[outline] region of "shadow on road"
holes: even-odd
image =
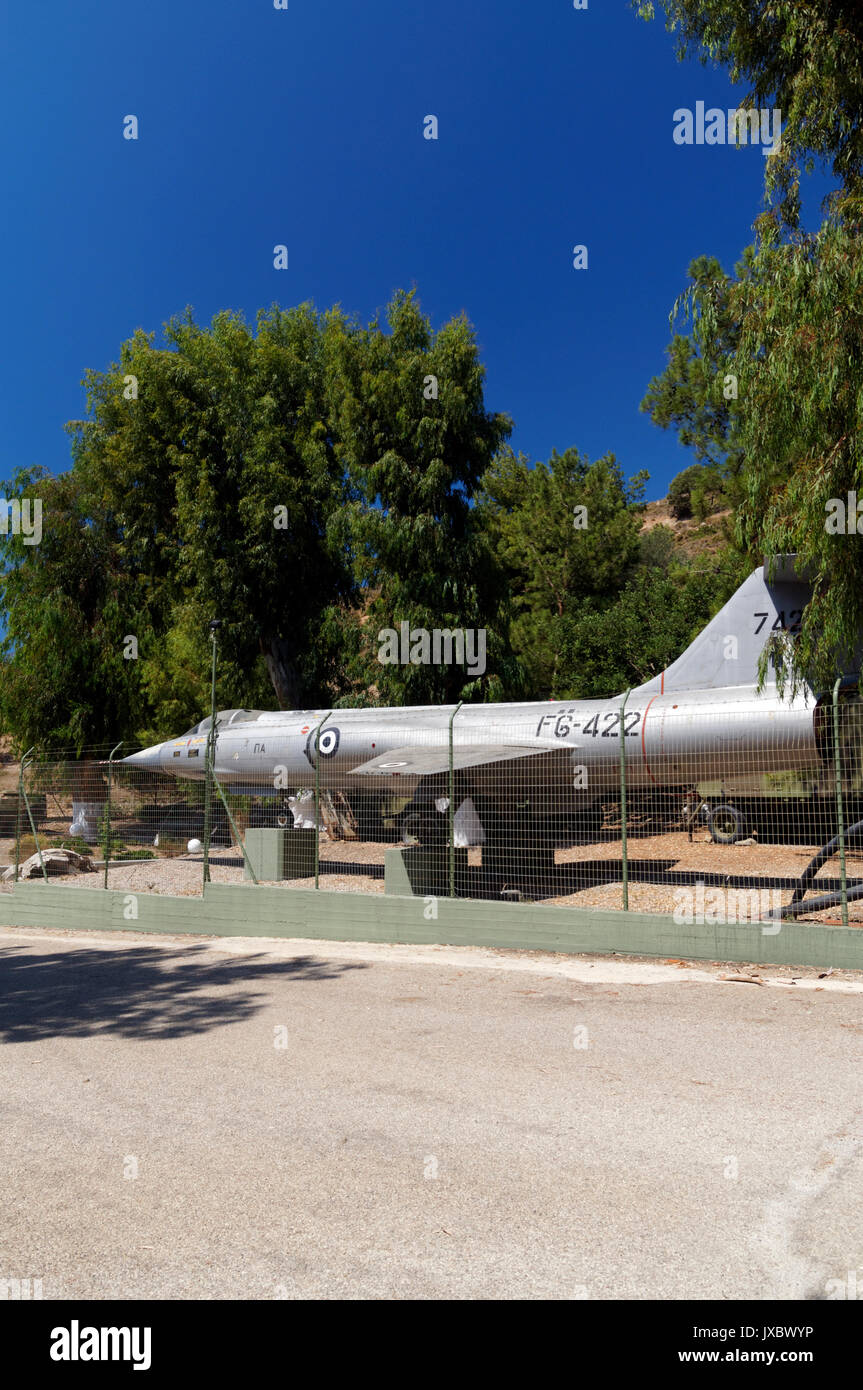
[[[36,946],[0,948],[0,1042],[32,1041],[49,1037],[82,1037],[100,1034],[145,1040],[169,1040],[244,1021],[264,1007],[267,992],[254,986],[276,984],[285,980],[320,981],[335,979],[349,970],[366,968],[361,962],[334,964],[308,955],[280,961],[260,955],[235,958],[207,958],[204,945],[168,950],[141,948],[114,951],[106,949],[74,949],[67,952],[47,951]]]

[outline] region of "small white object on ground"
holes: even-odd
[[[72,819],[69,830],[70,835],[78,837],[90,843],[96,843],[98,839],[98,827],[104,813],[104,802],[98,803],[81,802],[73,799],[72,812]]]
[[[304,789],[299,794],[288,797],[288,802],[293,818],[293,829],[320,829],[315,813],[315,792],[311,789]]]
[[[485,844],[485,833],[474,803],[470,797],[465,797],[456,809],[453,820],[454,848],[466,848]],[[446,795],[435,800],[436,810],[443,815],[448,811],[449,799]]]

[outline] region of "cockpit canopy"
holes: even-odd
[[[232,724],[250,722],[256,720],[262,715],[262,711],[243,709],[232,709],[218,712],[216,717],[218,732],[222,731]],[[198,724],[186,732],[182,737],[192,737],[206,734],[210,731],[211,719],[208,715]]]

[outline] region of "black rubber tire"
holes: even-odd
[[[399,816],[397,824],[401,842],[409,843],[412,841],[421,842],[425,821],[423,814],[415,807],[409,807]]]
[[[405,809],[397,821],[400,838],[404,843],[413,841],[424,846],[437,847],[446,843],[448,822],[446,817],[437,813],[433,807],[429,808],[413,806]]]
[[[709,826],[712,837],[715,842],[721,844],[732,844],[748,836],[748,828],[744,815],[737,807],[725,803],[710,809]]]

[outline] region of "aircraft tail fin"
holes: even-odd
[[[781,631],[792,632],[798,627],[803,609],[811,596],[811,583],[795,565],[796,556],[782,556],[754,571],[676,661],[661,674],[638,688],[638,694],[656,694],[677,691],[735,687],[757,683],[760,656],[770,637]],[[768,683],[776,679],[768,672]]]

